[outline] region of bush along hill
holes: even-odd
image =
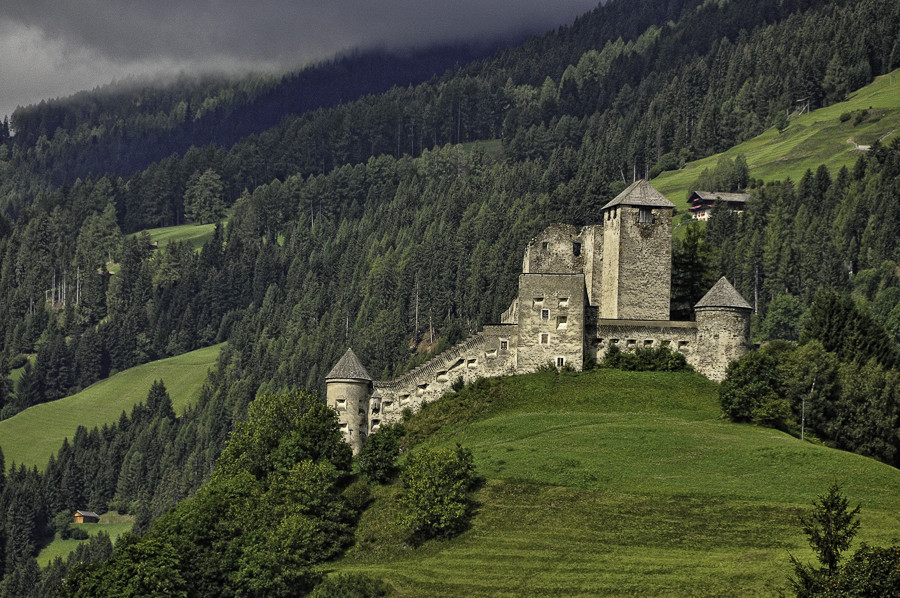
[[[799,98],[807,98],[811,109],[829,105],[896,66],[900,7],[889,0],[712,2],[608,2],[571,25],[422,83],[304,113],[227,146],[197,145],[150,164],[140,155],[118,177],[91,163],[69,178],[67,156],[97,156],[84,150],[109,115],[131,115],[136,108],[112,105],[99,115],[76,110],[78,135],[52,134],[41,126],[66,113],[65,102],[1,133],[0,162],[0,416],[61,398],[131,366],[228,341],[195,407],[176,418],[147,414],[78,435],[68,446],[114,455],[105,460],[122,466],[87,470],[79,458],[52,480],[18,466],[7,478],[8,513],[4,565],[5,575],[33,575],[32,559],[57,511],[84,507],[75,499],[113,502],[121,480],[129,510],[137,511],[138,531],[207,482],[235,424],[244,420],[256,397],[296,388],[319,389],[327,369],[351,344],[377,377],[388,378],[420,361],[442,343],[451,344],[498,317],[513,295],[523,245],[550,222],[594,223],[605,200],[662,162],[710,155],[763,132]],[[808,309],[820,287],[851,295],[889,333],[895,298],[889,260],[897,261],[891,201],[895,147],[874,145],[854,169],[768,183],[740,219],[722,213],[676,247],[683,304],[700,283],[682,277],[726,274],[758,310],[757,336],[773,339]],[[188,241],[155,248],[142,229],[181,225],[195,197],[211,199],[214,217],[231,208],[227,225],[217,226],[198,252]],[[34,362],[12,388],[7,370],[34,353]],[[139,119],[122,118],[122,138],[140,138]],[[161,114],[194,92],[176,90]],[[261,473],[256,488],[265,495],[275,481]],[[134,543],[134,551],[157,549]]]

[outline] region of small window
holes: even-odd
[[[477,359],[471,359],[467,360],[467,368],[473,368],[477,367]]]
[[[574,256],[580,256],[581,254],[581,243],[575,242],[573,244],[573,252]]]
[[[548,242],[542,242],[542,250],[547,250],[548,248]]]
[[[550,318],[550,310],[548,309],[542,309],[541,312],[541,319],[544,320],[549,320]]]
[[[509,342],[505,339],[501,339],[500,342],[500,347],[499,347],[501,351],[507,351],[508,349]]]
[[[542,307],[544,299],[543,297],[535,297],[533,300],[533,306],[534,308],[538,308]]]
[[[567,308],[569,304],[569,298],[567,297],[560,297],[558,306],[561,308]]]
[[[558,316],[557,319],[557,324],[556,326],[557,330],[566,330],[567,328],[567,316]]]
[[[653,216],[651,208],[639,208],[639,223],[644,224],[653,224]]]
[[[560,368],[565,366],[565,357],[557,357],[556,360],[556,365],[559,369]]]
[[[654,341],[649,339],[644,341],[644,345],[647,346],[652,346]]]
[[[491,359],[496,358],[498,354],[498,350],[492,350],[485,352],[485,357],[489,359]]]
[[[627,342],[627,346],[630,347],[631,347],[635,346],[636,342],[636,340],[634,339],[628,339]]]
[[[541,333],[539,339],[539,343],[543,345],[548,345],[549,343],[549,334],[547,333]]]

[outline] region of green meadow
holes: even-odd
[[[362,517],[353,548],[327,571],[362,572],[389,580],[399,596],[775,596],[787,587],[791,553],[801,559],[813,558],[798,524],[798,515],[834,481],[840,482],[851,501],[862,505],[862,527],[857,541],[880,545],[900,543],[900,471],[870,459],[802,441],[774,430],[722,421],[714,384],[696,374],[640,373],[602,370],[580,373],[542,373],[493,381],[487,390],[450,395],[424,409],[409,425],[431,444],[460,444],[472,450],[483,484],[477,494],[477,507],[470,528],[454,539],[409,546],[399,523],[395,485],[376,489],[375,500]]]
[[[213,236],[216,224],[189,224],[151,229],[145,231],[149,234],[151,241],[157,242],[161,249],[170,243],[180,241],[184,241],[189,242],[195,249],[199,249]]]
[[[850,94],[845,101],[791,118],[788,127],[780,133],[775,127],[754,138],[721,153],[687,164],[680,170],[661,173],[651,183],[671,200],[679,210],[687,210],[687,189],[705,168],[713,168],[721,156],[733,158],[739,154],[744,154],[749,164],[751,177],[768,181],[791,179],[798,181],[808,169],[814,170],[824,163],[834,176],[842,166],[852,167],[860,155],[855,144],[870,145],[877,140],[887,143],[900,137],[900,69],[891,73],[878,77],[873,83]]]
[[[122,515],[115,512],[109,512],[100,516],[99,524],[82,524],[77,526],[73,524],[69,527],[79,527],[85,530],[91,537],[102,531],[108,534],[113,543],[121,535],[131,530],[135,519],[133,515]],[[64,540],[57,537],[47,546],[41,550],[36,559],[39,567],[45,567],[58,557],[64,559],[81,544],[87,540],[66,539]]]
[[[91,428],[117,421],[123,411],[130,412],[133,406],[145,400],[153,380],[163,380],[171,397],[176,413],[180,413],[196,399],[210,369],[214,366],[222,345],[215,345],[174,357],[152,362],[126,370],[99,382],[74,395],[51,402],[37,405],[0,422],[0,443],[7,466],[13,463],[44,469],[51,454],[55,454],[65,438],[72,438],[79,425]]]

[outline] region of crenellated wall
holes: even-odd
[[[368,433],[375,432],[382,423],[392,423],[400,420],[404,409],[409,408],[415,411],[424,403],[435,400],[450,390],[453,383],[460,378],[467,384],[479,378],[511,375],[516,373],[516,359],[518,335],[518,325],[500,325],[489,326],[436,356],[427,362],[391,381],[379,381],[374,383],[373,399],[369,401],[368,421]]]

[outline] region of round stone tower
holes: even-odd
[[[696,315],[697,329],[697,340],[690,362],[694,368],[712,380],[719,381],[724,379],[728,365],[748,352],[750,348],[750,316],[752,308],[723,276],[694,307]]]
[[[351,446],[354,456],[358,453],[365,442],[368,429],[369,398],[372,392],[373,380],[352,350],[349,348],[326,377],[326,404],[337,412],[340,426],[345,440]]]

